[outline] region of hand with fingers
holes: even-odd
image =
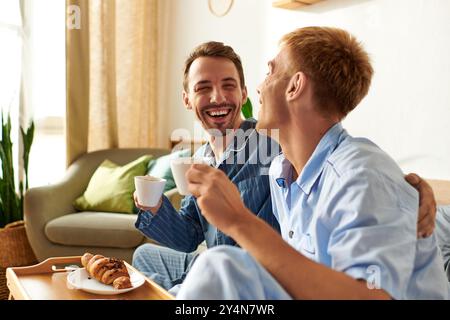
[[[149,211],[155,214],[157,213],[162,204],[162,196],[160,199],[158,203],[155,207],[149,207],[143,206],[139,204],[136,191],[133,193],[133,197],[134,201],[136,207],[144,211]]]
[[[408,183],[418,190],[419,194],[419,206],[418,223],[417,234],[418,238],[425,238],[430,236],[433,232],[435,227],[435,223],[437,207],[435,197],[432,189],[430,185],[423,179],[415,173],[411,173],[405,176],[405,178]]]
[[[209,222],[225,233],[239,223],[242,215],[251,214],[242,201],[239,192],[237,188],[222,171],[203,164],[194,164],[186,173],[189,191],[197,198],[197,203],[201,210],[202,214]]]

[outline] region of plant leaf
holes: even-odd
[[[23,157],[25,176],[25,190],[28,190],[29,185],[28,184],[28,172],[29,156],[34,136],[34,122],[32,121],[25,133],[22,127],[20,129],[21,132],[24,149],[23,153]]]
[[[246,119],[253,117],[253,109],[252,104],[250,98],[247,98],[247,99],[246,103],[242,106],[242,110],[241,108],[242,113]]]

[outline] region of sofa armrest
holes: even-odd
[[[39,252],[45,252],[45,248],[49,246],[49,241],[45,235],[45,227],[48,222],[58,217],[77,212],[72,204],[76,198],[80,196],[86,188],[93,171],[91,169],[91,162],[80,160],[71,165],[62,181],[53,185],[32,188],[26,191],[24,198],[24,217],[27,234],[30,243],[39,260]]]
[[[166,196],[177,211],[180,209],[181,205],[181,200],[185,197],[178,193],[177,187],[164,193],[165,197]]]
[[[45,223],[60,216],[75,212],[75,210],[72,204],[75,199],[81,195],[86,188],[92,174],[91,170],[88,170],[90,166],[88,162],[80,160],[69,167],[63,179],[59,182],[52,185],[33,188],[29,189],[25,194],[24,201],[24,214],[27,219],[33,219],[33,225]]]

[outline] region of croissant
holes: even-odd
[[[89,276],[105,284],[110,285],[117,289],[131,288],[132,287],[129,274],[127,269],[123,261],[115,258],[108,258],[101,255],[94,255],[90,253],[85,253],[81,258],[81,263],[85,268]]]

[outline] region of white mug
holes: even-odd
[[[175,183],[176,183],[178,191],[181,195],[192,195],[188,190],[188,184],[185,175],[187,171],[191,166],[193,164],[205,164],[210,165],[210,159],[208,158],[180,157],[182,158],[176,158],[171,160],[170,164]]]
[[[166,180],[159,178],[146,175],[147,176],[135,176],[134,179],[137,197],[139,205],[146,207],[155,207],[158,203],[162,195],[166,182]]]

